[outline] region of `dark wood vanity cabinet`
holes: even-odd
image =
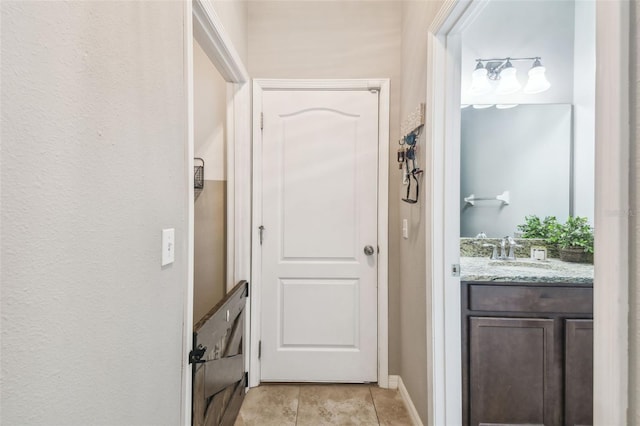
[[[491,425],[592,425],[592,362],[593,344],[592,319],[592,286],[583,284],[496,283],[462,282],[463,424],[476,426]]]

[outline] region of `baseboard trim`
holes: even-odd
[[[399,378],[401,378],[397,375],[389,375],[388,382],[388,388],[391,389],[398,389]]]
[[[395,381],[397,377],[397,386],[399,393],[403,400],[408,411],[414,426],[424,426],[417,411],[409,394],[400,376],[390,376],[389,378],[390,386],[391,386],[392,377],[393,377]]]

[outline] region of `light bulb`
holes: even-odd
[[[472,81],[471,86],[469,89],[469,95],[483,95],[489,93],[491,90],[491,86],[487,77],[487,71],[484,67],[481,62],[478,62],[476,68],[472,74]]]
[[[549,89],[551,85],[545,75],[546,69],[540,62],[537,58],[528,73],[529,79],[523,90],[524,93],[529,94],[535,94],[543,92]]]
[[[516,75],[517,71],[508,60],[504,68],[500,73],[500,79],[498,87],[496,93],[501,95],[510,94],[517,92],[521,87]]]

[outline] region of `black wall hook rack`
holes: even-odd
[[[204,160],[201,158],[194,158],[194,189],[203,189],[204,185]]]

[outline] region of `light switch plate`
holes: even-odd
[[[175,258],[175,231],[174,227],[169,229],[162,229],[162,266],[165,266],[174,262]]]

